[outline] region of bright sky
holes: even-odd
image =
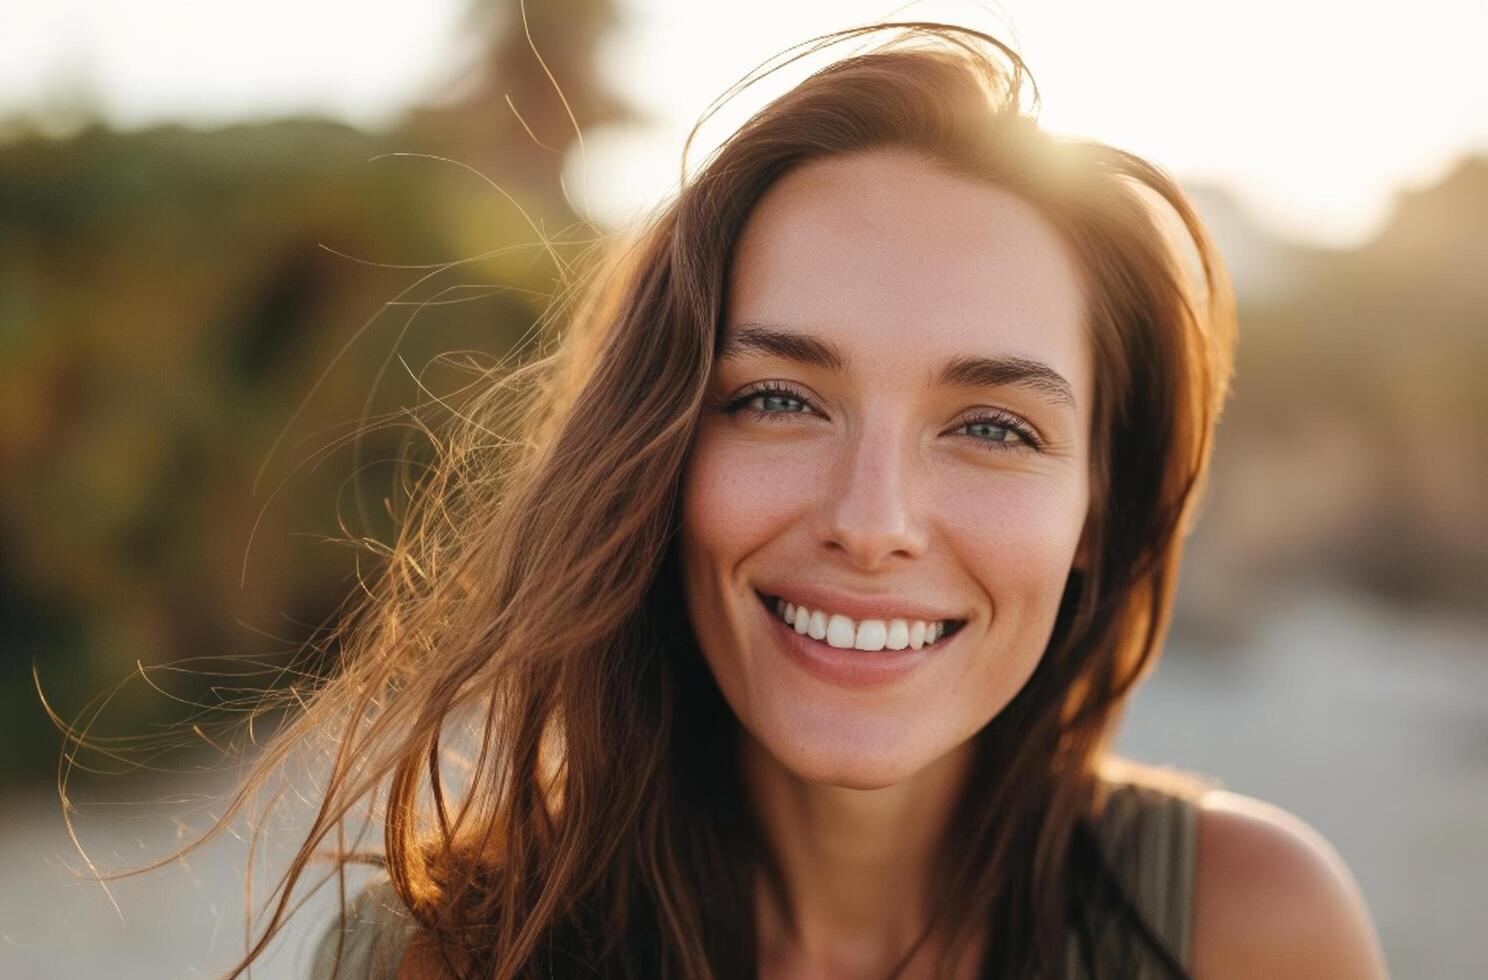
[[[1126,0],[1005,0],[998,4],[921,2],[898,13],[903,19],[949,19],[1012,39],[1039,80],[1046,127],[1093,136],[1146,156],[1183,178],[1215,180],[1234,189],[1261,222],[1284,234],[1322,244],[1347,245],[1365,239],[1385,219],[1393,189],[1432,182],[1464,151],[1488,151],[1488,4],[1478,0],[1417,0],[1409,5],[1357,0]],[[61,117],[71,92],[90,93],[112,121],[130,127],[171,119],[206,124],[314,110],[370,125],[385,123],[468,61],[456,53],[461,0],[369,4],[350,0],[261,0],[251,5],[182,0],[48,0],[0,0],[0,111],[46,108]],[[674,188],[684,133],[712,99],[761,61],[807,36],[894,13],[895,3],[857,0],[753,0],[746,4],[676,0],[620,0],[624,21],[602,51],[609,81],[661,121],[645,131],[587,131],[588,164],[570,158],[570,187],[596,220],[610,222],[652,204]],[[755,86],[705,130],[689,161],[694,166],[743,116],[805,72],[799,66],[777,73],[775,87]]]

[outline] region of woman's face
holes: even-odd
[[[758,204],[742,233],[729,276],[724,349],[710,382],[710,397],[684,477],[680,547],[688,615],[711,671],[747,733],[788,769],[808,781],[861,788],[884,787],[910,776],[965,742],[1013,699],[1043,655],[1087,516],[1091,363],[1082,325],[1083,299],[1077,269],[1053,228],[1029,205],[1005,191],[948,175],[904,151],[876,151],[806,164],[777,181]]]

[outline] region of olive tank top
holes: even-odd
[[[1221,785],[1219,781],[1199,774],[1170,770],[1181,777],[1171,782],[1110,782],[1099,822],[1099,838],[1117,877],[1155,932],[1186,970],[1191,966],[1191,909],[1194,884],[1198,801],[1203,792]],[[417,923],[403,905],[385,874],[361,890],[347,907],[344,928],[338,918],[325,927],[315,947],[308,980],[394,980],[406,948],[419,929]],[[1067,980],[1088,978],[1077,943],[1072,935],[1066,953]],[[1117,951],[1115,934],[1107,932],[1097,939],[1096,962],[1111,962]],[[1167,975],[1158,966],[1145,964],[1132,980],[1159,980]],[[338,939],[340,970],[336,969]]]

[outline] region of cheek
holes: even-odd
[[[781,479],[789,470],[731,442],[717,427],[705,424],[700,431],[683,474],[680,492],[681,527],[678,541],[684,599],[692,626],[716,676],[727,691],[737,683],[733,676],[744,668],[739,658],[746,645],[740,630],[742,592],[734,583],[743,562],[788,526],[792,511],[790,494],[782,492]]]
[[[798,521],[819,478],[802,465],[792,465],[790,454],[742,443],[718,426],[705,424],[698,435],[682,477],[679,502],[681,522],[678,542],[683,596],[687,613],[705,661],[729,704],[746,727],[754,728],[754,720],[779,692],[779,686],[752,656],[748,624],[756,615],[753,594],[741,581],[749,559],[780,540]]]
[[[1029,630],[1029,641],[1036,645],[1045,623],[1051,628],[1086,517],[1087,491],[1083,481],[1043,474],[1008,472],[946,482],[936,506],[947,523],[945,541],[957,554],[957,561],[993,601],[994,630],[1016,626]]]
[[[958,724],[957,737],[968,737],[1002,710],[1025,685],[1046,653],[1085,516],[1085,487],[1072,481],[1039,474],[1010,472],[946,483],[936,505],[947,519],[945,545],[954,552],[954,560],[990,604],[991,621],[953,668],[957,675],[944,685],[957,704],[943,713]]]
[[[785,530],[809,502],[812,488],[820,486],[820,475],[790,455],[764,446],[751,446],[730,440],[725,433],[705,427],[697,439],[682,481],[683,550],[691,562],[709,565],[716,569],[730,567]]]

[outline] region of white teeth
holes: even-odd
[[[777,616],[799,633],[841,649],[854,649],[866,651],[921,649],[945,635],[947,627],[946,621],[931,622],[900,619],[867,619],[856,621],[844,615],[815,610],[776,598],[773,603]]]
[[[833,614],[827,624],[826,642],[830,645],[837,648],[845,649],[853,646],[856,633],[854,625],[851,619],[839,614]]]
[[[815,611],[811,613],[808,625],[808,635],[814,639],[821,640],[825,639],[827,632],[827,620],[825,614],[819,611]]]
[[[860,622],[857,627],[854,643],[854,648],[859,650],[872,651],[882,650],[886,644],[887,638],[887,626],[883,620],[867,619]]]

